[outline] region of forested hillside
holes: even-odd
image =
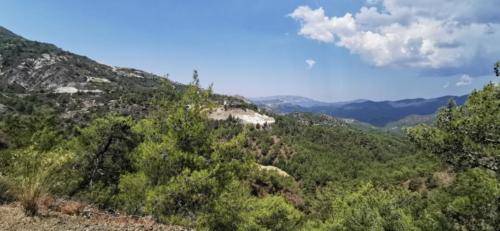
[[[379,127],[389,126],[396,123],[407,125],[414,125],[410,118],[414,118],[420,116],[432,117],[439,108],[445,106],[448,101],[452,98],[458,105],[462,105],[467,100],[467,95],[461,96],[444,96],[436,98],[425,99],[421,98],[415,99],[407,99],[392,101],[355,100],[353,101],[332,103],[320,102],[305,98],[289,96],[283,96],[269,97],[253,99],[253,102],[262,107],[278,113],[307,112],[319,114],[325,114],[341,118],[351,119]]]
[[[500,189],[499,170],[500,146],[500,87],[492,83],[473,93],[462,107],[452,102],[438,113],[435,124],[418,126],[408,130],[408,136],[398,136],[375,130],[362,130],[331,116],[295,113],[284,116],[267,114],[275,118],[276,124],[243,124],[232,116],[225,120],[210,120],[207,115],[217,107],[257,108],[238,99],[213,94],[211,89],[201,89],[197,71],[190,85],[179,85],[155,76],[133,79],[141,86],[149,81],[150,88],[131,87],[124,83],[130,76],[107,76],[113,84],[108,90],[106,83],[99,83],[103,92],[55,92],[60,86],[35,89],[26,78],[38,80],[43,77],[19,73],[17,60],[39,53],[27,53],[23,46],[2,53],[1,82],[8,82],[13,88],[3,88],[0,97],[0,203],[20,203],[26,215],[43,217],[43,211],[57,206],[52,202],[60,198],[93,205],[111,213],[151,217],[157,222],[204,230],[495,230],[500,226]],[[109,97],[120,102],[119,108],[105,100],[102,107],[81,107],[94,98]],[[140,91],[115,91],[121,87]],[[131,105],[139,105],[136,113],[130,109]],[[60,62],[62,69],[75,70]],[[12,39],[21,39],[4,31]],[[76,210],[74,216],[85,212]]]

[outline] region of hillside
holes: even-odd
[[[70,93],[78,93],[76,92],[110,95],[114,92],[131,90],[136,91],[152,89],[151,88],[159,83],[161,77],[141,71],[127,68],[117,68],[98,63],[86,57],[74,54],[63,50],[53,45],[29,40],[23,38],[0,26],[0,78],[1,88],[3,92],[23,93],[32,92],[43,92],[64,93],[66,89]]]
[[[211,89],[201,89],[197,70],[193,74],[193,81],[185,86],[139,70],[110,67],[60,49],[52,45],[27,40],[0,27],[1,51],[0,81],[4,84],[0,91],[0,227],[18,230],[50,229],[55,230],[120,230],[129,228],[141,230],[368,230],[495,230],[499,223],[498,206],[500,187],[498,179],[499,143],[500,88],[492,84],[472,93],[464,104],[465,96],[456,99],[462,106],[450,105],[429,117],[447,98],[376,102],[360,101],[331,105],[320,105],[302,98],[289,97],[285,100],[268,99],[273,103],[302,104],[293,106],[308,112],[292,112],[282,115],[261,110],[243,98],[214,94]],[[412,128],[407,135],[398,135],[382,131],[365,124],[364,120],[376,125],[400,128],[410,124],[427,123]],[[360,121],[332,116],[333,112],[359,116]],[[74,207],[78,212],[66,212]]]
[[[138,117],[145,116],[152,107],[150,105],[152,97],[162,91],[162,97],[173,97],[185,89],[185,85],[173,82],[163,77],[137,69],[114,67],[99,63],[86,57],[63,50],[51,44],[28,40],[0,26],[0,113],[18,112],[23,114],[32,112],[32,108],[43,105],[49,105],[56,110],[65,118],[77,122],[88,121],[90,117],[101,115],[111,112]],[[219,103],[226,102],[231,106],[243,108],[251,107],[249,103],[240,98],[214,94],[212,97],[214,101]]]
[[[468,96],[446,96],[428,99],[408,99],[393,101],[381,101],[359,100],[348,102],[330,103],[320,102],[305,98],[300,98],[302,101],[287,100],[291,97],[274,97],[253,99],[253,102],[259,106],[273,111],[277,113],[306,112],[325,114],[341,118],[351,119],[370,124],[374,126],[383,127],[392,122],[393,123],[409,116],[423,116],[433,114],[440,108],[446,105],[450,99],[455,100],[458,105],[462,105]]]

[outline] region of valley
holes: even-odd
[[[498,214],[500,193],[499,169],[500,145],[500,88],[492,82],[466,96],[376,102],[367,100],[337,103],[326,103],[295,96],[262,98],[249,101],[244,98],[213,93],[212,88],[201,88],[202,72],[194,71],[190,84],[181,84],[162,76],[135,69],[108,66],[49,44],[26,39],[0,26],[0,205],[0,228],[67,230],[357,230],[496,230],[500,222]],[[71,204],[82,209],[77,213],[65,214],[57,202]],[[94,212],[85,216],[85,209]]]
[[[291,96],[281,96],[258,98],[251,100],[257,105],[277,113],[285,114],[293,112],[305,112],[330,115],[340,118],[351,119],[378,127],[384,127],[391,123],[415,125],[412,119],[416,119],[418,116],[431,117],[442,107],[446,106],[449,100],[453,100],[459,105],[464,104],[468,96],[463,96],[445,96],[437,98],[425,99],[408,99],[393,101],[382,101],[358,100],[347,102],[327,103],[301,97]]]

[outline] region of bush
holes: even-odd
[[[451,194],[452,200],[445,210],[445,214],[456,228],[460,230],[495,230],[500,223],[500,183],[492,172],[477,168],[468,170],[458,175],[456,183],[450,188],[449,193]]]
[[[120,179],[120,175],[133,171],[131,155],[132,150],[136,147],[139,142],[139,136],[132,131],[133,122],[132,118],[110,115],[95,120],[87,127],[80,130],[80,135],[73,140],[70,146],[75,152],[76,156],[73,165],[77,172],[79,182],[69,195],[74,195],[78,194],[97,203],[102,207],[107,207],[112,205],[112,197],[118,193],[118,184]]]
[[[209,208],[198,220],[199,230],[290,230],[294,230],[298,228],[302,218],[302,213],[286,202],[284,198],[277,196],[271,196],[260,198],[250,196],[248,188],[238,182],[234,181],[229,184],[227,189],[221,194],[219,198],[212,202]]]
[[[191,223],[195,217],[196,213],[201,210],[214,199],[215,193],[216,193],[217,181],[209,175],[209,172],[205,170],[192,172],[186,170],[178,176],[173,178],[170,183],[159,186],[148,192],[146,203],[146,210],[159,220],[166,222],[172,222],[186,225]],[[184,217],[181,219],[178,217]]]
[[[43,185],[39,182],[35,181],[36,182],[27,182],[23,185],[21,187],[17,196],[23,208],[26,215],[29,216],[34,216],[38,214],[38,201],[45,192],[46,190]]]
[[[302,214],[291,205],[286,202],[284,198],[277,196],[270,196],[261,199],[257,198],[253,198],[253,203],[254,204],[250,203],[250,209],[247,216],[249,217],[250,221],[245,229],[250,230],[293,230],[297,228],[300,223],[302,216]]]
[[[199,230],[242,230],[244,226],[248,221],[248,217],[246,215],[250,201],[249,190],[239,182],[233,181],[228,184],[226,190],[220,194],[218,198],[211,202],[207,209],[197,220]]]
[[[117,207],[125,211],[130,214],[135,214],[140,215],[144,213],[144,207],[146,198],[147,182],[147,176],[143,173],[136,173],[123,175],[120,177],[119,189],[120,192],[117,197]]]
[[[0,204],[6,203],[11,201],[14,200],[14,196],[12,193],[12,186],[8,179],[4,176],[0,175]]]
[[[352,189],[338,189],[331,185],[318,192],[317,198],[312,206],[312,216],[324,221],[324,223],[307,223],[311,226],[320,226],[324,229],[347,230],[416,230],[417,228],[413,221],[412,210],[415,194],[399,189],[383,190],[377,188],[370,184],[363,184]]]
[[[50,192],[53,187],[59,183],[53,180],[56,179],[52,176],[73,157],[71,154],[63,150],[56,150],[49,152],[38,152],[33,146],[14,152],[13,160],[15,160],[9,168],[8,173],[13,182],[12,189],[17,198],[21,203],[25,211],[26,215],[31,216],[37,215],[38,211],[38,207],[37,203],[39,198],[45,194]]]

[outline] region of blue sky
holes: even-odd
[[[429,1],[433,7],[424,4],[408,5],[409,0],[315,0],[309,1],[287,0],[182,0],[102,1],[98,0],[74,1],[0,0],[0,24],[18,34],[30,39],[52,43],[62,48],[110,65],[136,68],[163,75],[169,73],[172,80],[185,83],[190,81],[193,69],[199,70],[203,85],[213,83],[216,92],[254,97],[276,95],[299,95],[326,101],[341,101],[361,98],[379,100],[466,94],[494,79],[491,72],[494,58],[500,59],[500,48],[492,42],[499,38],[500,18],[487,10],[498,0],[482,0],[486,7],[455,4],[457,14],[438,14],[432,18],[425,18],[432,8],[447,7],[448,0]],[[443,32],[437,27],[431,27],[433,22],[452,27]],[[442,33],[449,33],[450,39],[443,40]]]

